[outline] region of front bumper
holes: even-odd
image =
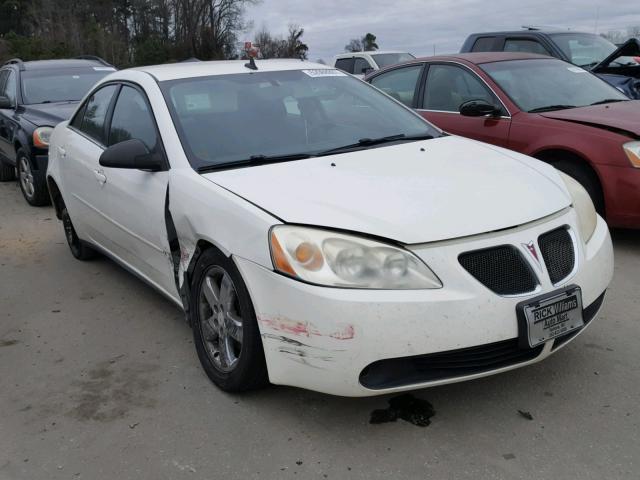
[[[341,396],[368,396],[466,380],[504,371],[539,361],[552,353],[554,341],[549,341],[534,355],[511,364],[476,373],[422,381],[417,376],[401,379],[374,388],[361,377],[374,362],[452,351],[512,340],[518,337],[516,305],[523,300],[573,284],[581,286],[584,307],[594,304],[607,288],[613,274],[613,251],[606,223],[599,217],[595,233],[586,246],[579,239],[576,243],[576,269],[558,285],[551,285],[543,262],[539,265],[530,259],[541,280],[540,289],[531,295],[508,297],[496,295],[466,272],[457,260],[459,253],[508,243],[522,249],[541,234],[565,225],[578,233],[574,209],[568,209],[555,216],[514,229],[455,240],[412,246],[411,250],[424,259],[443,282],[444,287],[436,290],[363,290],[319,287],[290,279],[242,258],[234,257],[251,295],[261,334],[271,383],[295,386]]]

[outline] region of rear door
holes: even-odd
[[[103,167],[103,172],[106,179],[104,190],[109,200],[107,215],[112,226],[110,233],[114,254],[139,271],[170,294],[175,295],[176,291],[165,220],[165,210],[169,173],[167,164],[167,170],[153,172],[140,170]],[[151,152],[157,152],[164,156],[164,149],[148,99],[141,88],[133,84],[124,83],[119,93],[108,126],[108,146],[132,139],[140,139]]]
[[[500,146],[507,146],[511,119],[507,109],[482,79],[470,69],[462,65],[454,63],[435,63],[428,65],[427,73],[423,77],[423,86],[418,104],[418,112],[428,120],[447,132],[475,139]],[[461,104],[470,100],[483,100],[499,107],[501,111],[500,116],[470,117],[461,115],[459,111]]]
[[[109,237],[110,224],[107,219],[108,200],[105,191],[106,178],[99,163],[99,159],[107,144],[106,120],[119,86],[111,84],[100,88],[91,95],[71,121],[61,144],[56,146],[58,150],[57,154],[61,165],[60,172],[65,193],[65,203],[79,236],[96,244],[110,251],[112,247]]]

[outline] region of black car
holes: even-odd
[[[618,47],[601,36],[595,34],[560,30],[544,30],[529,26],[526,30],[472,34],[468,37],[461,48],[461,53],[503,51],[536,53],[555,57],[591,71],[626,94],[629,98],[640,99],[640,64],[636,58],[640,56],[640,40],[633,38]]]
[[[16,173],[25,199],[33,206],[47,205],[50,201],[45,178],[47,166],[49,138],[54,127],[59,123],[69,118],[84,95],[96,82],[111,72],[116,71],[114,67],[98,57],[84,56],[73,59],[63,60],[48,60],[24,62],[19,59],[9,60],[0,67],[0,181],[14,180]]]

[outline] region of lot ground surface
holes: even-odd
[[[403,421],[374,425],[369,423],[371,411],[386,407],[390,396],[361,399],[338,398],[287,387],[275,387],[239,396],[224,394],[211,384],[199,366],[188,328],[178,308],[105,257],[85,264],[72,259],[53,209],[27,207],[15,183],[0,184],[0,480],[75,479],[212,479],[287,478],[582,479],[638,479],[640,473],[640,232],[614,231],[616,261],[615,276],[601,315],[580,337],[556,355],[537,365],[481,380],[418,391],[413,394],[432,403],[436,412],[429,427],[422,428]],[[531,421],[517,411],[531,412]]]

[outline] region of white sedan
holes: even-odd
[[[547,357],[578,334],[597,316],[612,275],[613,254],[609,232],[582,187],[550,166],[517,153],[442,133],[404,106],[369,85],[330,67],[294,60],[185,63],[137,68],[113,73],[95,86],[69,121],[59,125],[52,134],[47,179],[52,198],[74,257],[84,260],[101,251],[162,292],[184,310],[193,330],[198,356],[209,378],[225,391],[241,391],[270,383],[291,385],[343,396],[367,396],[471,379],[527,365]]]

